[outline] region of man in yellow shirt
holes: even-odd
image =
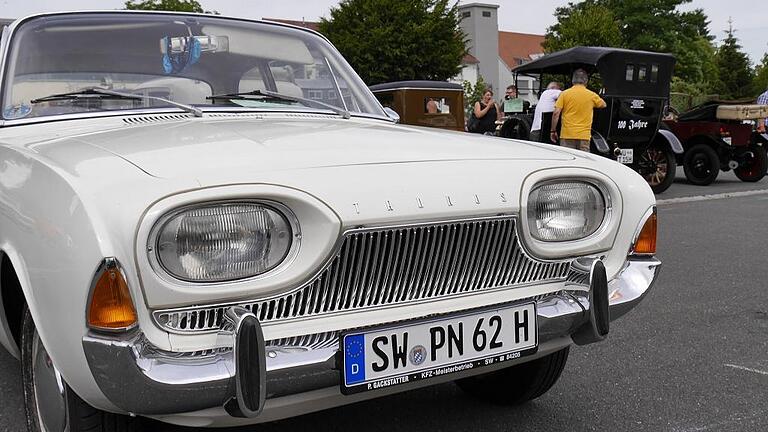
[[[590,142],[594,108],[605,108],[607,103],[599,96],[585,87],[589,78],[587,72],[581,68],[573,72],[572,80],[573,86],[561,93],[555,105],[555,110],[552,117],[551,138],[553,142],[558,142],[557,126],[561,117],[563,122],[559,138],[561,146],[577,149],[588,152],[590,151]]]

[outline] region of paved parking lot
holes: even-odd
[[[660,219],[659,248],[664,267],[655,289],[638,308],[612,326],[609,338],[603,343],[574,349],[561,379],[548,394],[520,408],[505,408],[487,405],[469,398],[450,383],[261,426],[236,429],[240,431],[334,430],[397,431],[544,431],[555,430],[582,431],[768,431],[768,260],[766,256],[768,237],[768,179],[756,184],[743,184],[731,174],[722,172],[717,184],[706,188],[687,185],[679,172],[678,183],[660,197]],[[0,356],[0,430],[24,430],[24,421],[17,362],[3,351]],[[149,422],[146,430],[179,432],[190,430]]]

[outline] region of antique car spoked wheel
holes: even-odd
[[[654,192],[658,194],[669,188],[674,180],[676,164],[674,155],[670,149],[654,146],[650,146],[640,154],[638,162],[638,171],[645,179],[651,187]]]
[[[708,185],[715,181],[720,171],[720,162],[716,151],[706,144],[696,144],[685,153],[684,160],[684,170],[687,180],[695,185]]]
[[[30,432],[73,432],[88,431],[111,432],[127,432],[136,431],[139,424],[135,418],[100,411],[84,402],[67,384],[52,362],[50,357],[40,338],[30,313],[25,306],[22,327],[21,349],[22,369],[22,380],[26,412],[27,427]]]
[[[734,170],[735,175],[741,180],[745,182],[756,182],[760,180],[765,176],[768,169],[768,158],[766,155],[766,151],[763,147],[755,145],[750,145],[747,151],[744,152],[741,156],[743,161],[738,168]]]

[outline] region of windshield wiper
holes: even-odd
[[[317,105],[331,110],[341,116],[345,119],[349,119],[351,116],[348,110],[337,106],[320,101],[294,96],[285,95],[267,90],[253,90],[253,91],[223,94],[219,94],[206,97],[206,99],[212,100],[217,99],[227,99],[231,100],[246,99],[252,99],[252,97],[261,97],[258,99],[269,99],[300,103],[306,105]]]
[[[91,99],[112,99],[135,100],[152,100],[161,102],[181,109],[192,114],[196,117],[202,117],[203,113],[199,108],[159,97],[137,94],[125,93],[99,88],[90,88],[73,92],[57,94],[39,98],[29,101],[34,104],[53,101]]]

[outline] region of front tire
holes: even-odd
[[[717,153],[708,144],[696,144],[687,151],[684,156],[684,169],[685,175],[689,182],[695,185],[705,186],[714,182],[719,174],[720,168],[720,162]]]
[[[31,315],[25,305],[23,315],[21,345],[22,379],[28,432],[135,432],[139,430],[136,419],[105,412],[92,407],[76,395],[63,379],[54,365],[40,339]]]
[[[457,385],[463,390],[473,396],[486,401],[503,405],[519,405],[539,397],[545,393],[556,383],[566,364],[569,352],[569,346],[561,350],[532,361],[478,376],[461,379],[456,381]]]

